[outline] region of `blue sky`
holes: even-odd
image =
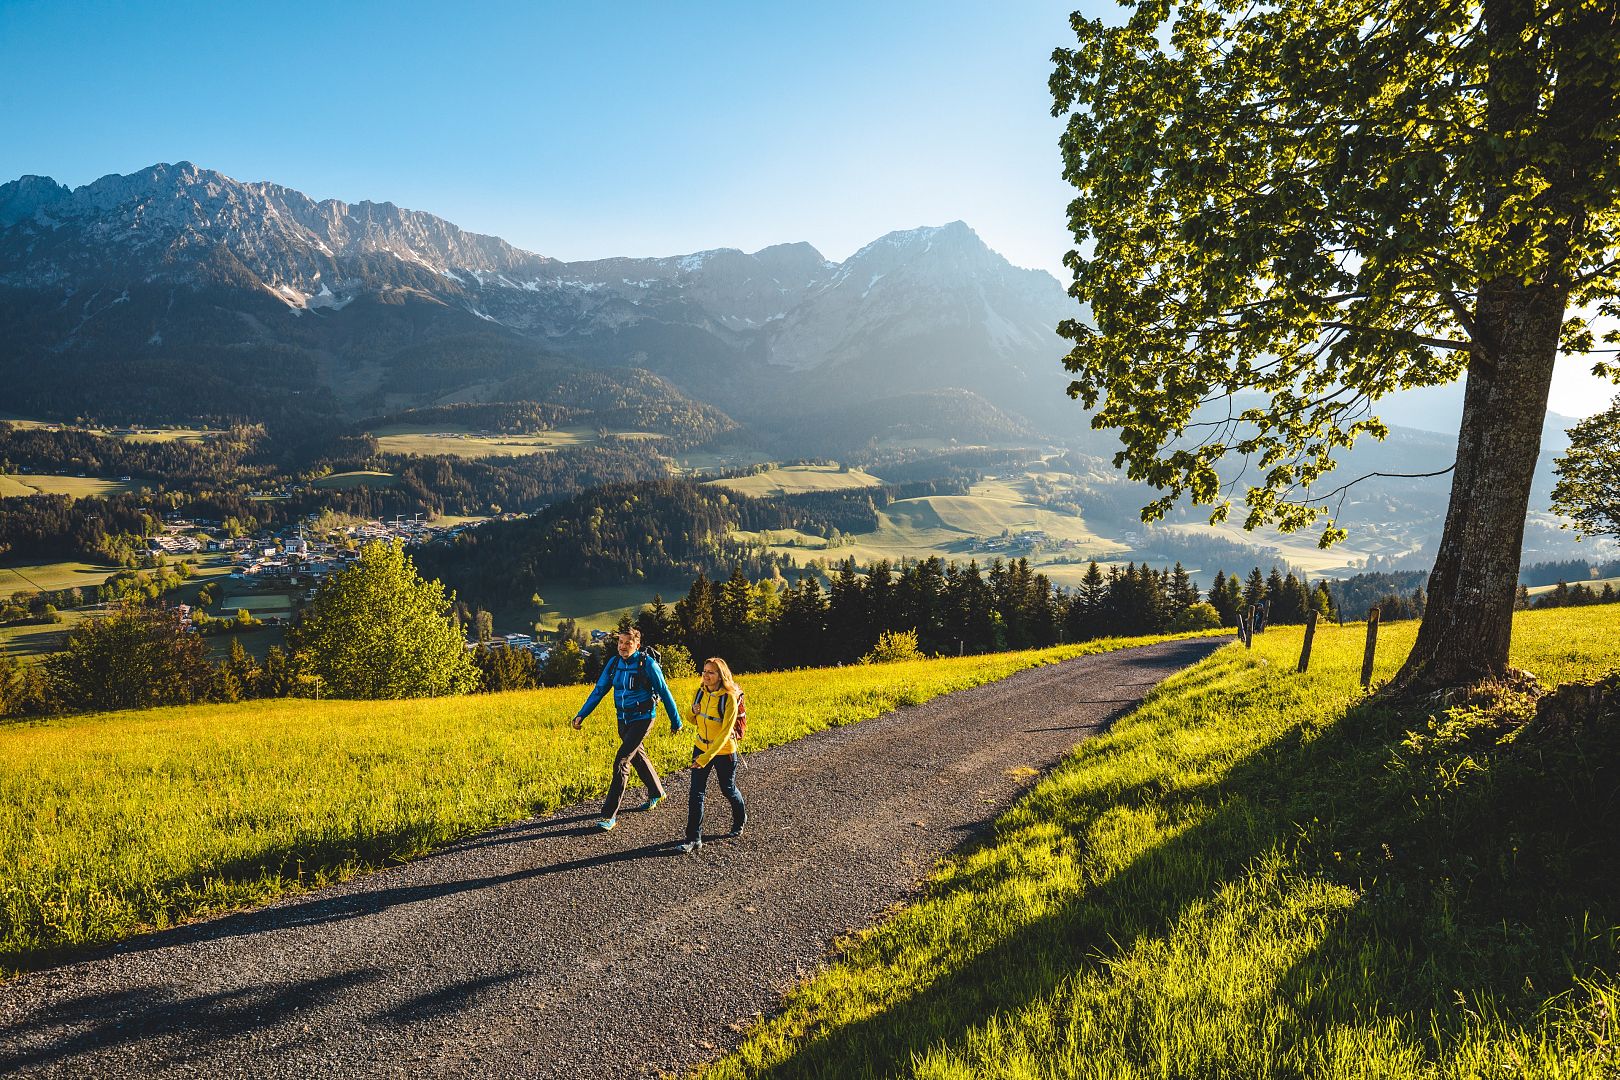
[[[1062,273],[1064,189],[1046,87],[1050,51],[1067,35],[1068,2],[695,3],[237,4],[128,4],[0,0],[0,177],[41,172],[73,187],[110,172],[184,158],[244,180],[273,180],[317,197],[390,200],[559,258],[678,254],[722,245],[750,249],[805,239],[838,260],[885,232],[962,218],[1013,262]]]
[[[1065,187],[1046,87],[1051,49],[1067,40],[1070,9],[1117,19],[1109,0],[949,0],[803,4],[626,2],[229,4],[0,0],[0,181],[35,172],[75,187],[108,173],[185,159],[243,180],[271,180],[320,198],[388,200],[562,259],[681,254],[721,246],[750,249],[804,239],[837,260],[888,231],[963,219],[1011,262],[1063,275]],[[1550,404],[1557,412],[1584,416],[1604,406],[1615,388],[1563,360]]]

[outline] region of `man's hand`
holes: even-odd
[[[675,735],[679,733],[683,726],[679,721],[677,721],[671,724],[670,731],[671,735]]]
[[[583,722],[583,717],[579,716],[575,716],[571,722],[572,726],[575,730],[581,730]]]

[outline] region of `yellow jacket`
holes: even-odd
[[[694,766],[700,768],[708,765],[714,757],[734,754],[738,748],[733,736],[737,709],[736,696],[723,689],[711,694],[699,688],[688,714],[687,720],[693,724],[696,735]]]

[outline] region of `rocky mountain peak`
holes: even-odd
[[[8,227],[26,219],[34,217],[39,210],[68,198],[72,190],[58,183],[48,176],[25,175],[18,179],[0,185],[0,228]]]

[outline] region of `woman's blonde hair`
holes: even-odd
[[[720,682],[725,691],[735,699],[741,692],[726,661],[718,657],[710,657],[704,661],[704,666],[711,664],[715,665],[720,676]]]

